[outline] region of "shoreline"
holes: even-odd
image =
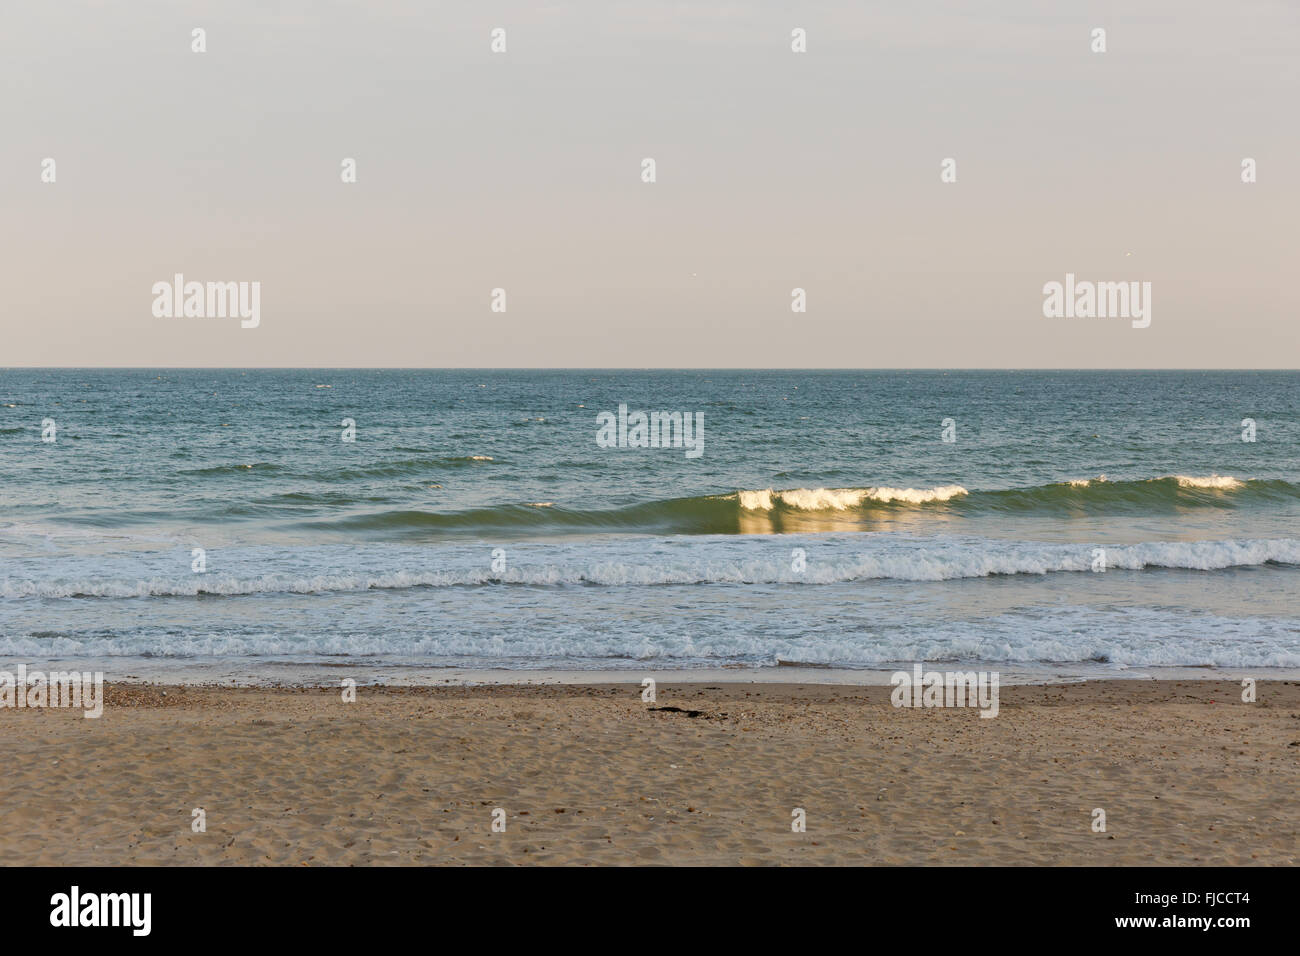
[[[1003,686],[998,716],[982,720],[975,708],[895,709],[887,685],[658,681],[656,702],[642,703],[640,683],[519,684],[357,688],[355,703],[345,702],[339,688],[244,688],[110,683],[99,720],[68,709],[0,709],[0,750],[9,769],[9,794],[0,810],[0,855],[14,865],[496,865],[500,864],[1161,865],[1296,865],[1300,831],[1300,681],[1258,681],[1256,702],[1243,703],[1237,681],[1121,680]],[[806,811],[807,832],[791,832],[792,812]],[[1092,829],[1097,808],[1108,816],[1105,833]],[[191,830],[197,809],[204,812],[205,831]],[[507,831],[490,828],[499,808]]]
[[[661,683],[697,683],[815,685],[855,687],[888,686],[892,675],[900,670],[910,672],[917,662],[866,668],[825,667],[817,665],[748,665],[690,668],[624,667],[599,669],[551,668],[425,667],[403,663],[351,662],[302,662],[259,659],[221,659],[180,664],[109,658],[30,659],[0,656],[0,671],[13,671],[21,663],[29,670],[103,672],[106,683],[152,685],[171,687],[264,688],[333,688],[349,677],[360,686],[411,687],[456,686],[502,686],[638,684],[647,677]],[[1056,664],[999,666],[996,662],[921,661],[924,671],[996,672],[1002,686],[1049,685],[1106,681],[1237,681],[1248,677],[1259,681],[1300,681],[1300,668],[1280,667],[1143,666],[1125,667],[1097,664]]]

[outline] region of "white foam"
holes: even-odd
[[[744,510],[771,511],[777,502],[787,507],[803,511],[844,510],[861,506],[864,501],[899,502],[918,504],[946,500],[969,493],[960,485],[947,485],[929,489],[878,487],[838,489],[795,489],[779,491],[773,489],[737,491],[736,496]]]
[[[391,589],[465,587],[499,583],[540,586],[586,585],[627,586],[731,584],[828,584],[868,580],[939,581],[1000,575],[1038,575],[1069,572],[1091,572],[1095,544],[1054,544],[976,539],[947,541],[927,540],[881,546],[864,542],[864,550],[810,563],[803,572],[793,572],[785,549],[780,557],[697,560],[664,556],[644,565],[623,560],[529,564],[521,561],[500,575],[483,566],[428,570],[377,570],[371,573],[271,574],[248,576],[209,574],[125,579],[76,578],[32,580],[0,578],[0,596],[7,598],[106,598],[193,597],[199,595],[304,594]],[[1271,563],[1300,565],[1300,539],[1217,540],[1154,542],[1104,548],[1108,569],[1138,571],[1155,568],[1209,571]]]
[[[1173,475],[1174,479],[1180,487],[1229,490],[1241,488],[1245,483],[1234,477],[1213,475],[1206,477],[1197,477],[1178,475]]]
[[[1201,667],[1300,667],[1295,636],[1297,620],[1262,617],[1232,618],[1200,613],[1193,620],[1179,610],[1133,607],[1108,609],[1055,605],[1048,614],[1033,608],[989,616],[959,617],[884,627],[828,629],[772,633],[743,627],[691,634],[677,626],[621,628],[566,626],[562,632],[540,626],[503,634],[471,626],[387,629],[353,627],[232,631],[199,627],[167,633],[0,637],[0,656],[67,659],[89,655],[101,659],[147,655],[154,665],[165,659],[221,658],[227,661],[250,656],[301,659],[328,656],[335,665],[383,657],[386,666],[404,661],[443,664],[460,662],[480,667],[568,667],[723,666],[739,662],[774,665],[781,660],[828,666],[876,666],[918,661],[1043,662],[1089,662],[1108,667],[1196,666]],[[258,660],[256,670],[264,673],[266,661]]]

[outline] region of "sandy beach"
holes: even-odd
[[[1300,682],[1260,682],[1255,703],[1243,703],[1235,681],[1121,681],[1002,688],[999,716],[982,720],[974,709],[905,710],[890,706],[888,687],[732,683],[659,685],[656,703],[643,703],[634,684],[357,689],[356,703],[345,703],[338,687],[290,689],[110,685],[102,719],[67,710],[0,710],[0,746],[7,772],[0,812],[0,853],[9,865],[756,864],[1296,865],[1300,823]],[[806,833],[790,830],[795,808],[806,812]],[[1106,813],[1106,833],[1092,831],[1095,808]],[[193,832],[194,809],[204,812],[207,832]],[[492,832],[496,809],[504,810],[505,832]]]

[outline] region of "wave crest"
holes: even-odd
[[[931,489],[924,489],[880,487],[830,489],[825,488],[807,489],[803,488],[779,491],[770,488],[765,490],[740,490],[735,495],[743,509],[753,511],[770,511],[779,505],[803,511],[842,510],[859,507],[866,502],[921,504],[949,499],[968,494],[966,489],[958,485],[947,485]]]

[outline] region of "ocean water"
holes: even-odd
[[[110,676],[226,662],[252,671],[289,664],[534,669],[769,667],[785,664],[877,669],[924,660],[1123,673],[1158,667],[1300,668],[1300,372],[211,370],[0,370],[0,660],[106,661]],[[703,450],[600,446],[598,415],[620,408],[701,414]],[[355,441],[344,441],[344,419],[355,421]],[[1248,417],[1257,440],[1241,440]]]

